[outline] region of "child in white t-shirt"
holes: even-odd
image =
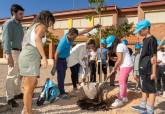
[[[128,102],[127,93],[127,81],[129,74],[132,70],[133,66],[133,61],[131,57],[128,49],[126,45],[122,43],[120,43],[120,39],[116,38],[114,42],[115,44],[116,45],[117,45],[116,51],[117,55],[117,62],[116,62],[112,72],[115,72],[119,67],[119,85],[120,89],[118,99],[116,99],[114,103],[113,102],[112,107],[117,107],[121,106],[125,103]],[[115,43],[116,42],[118,43]]]

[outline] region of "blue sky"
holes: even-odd
[[[87,8],[89,7],[88,0],[4,0],[0,0],[0,18],[10,17],[10,8],[11,4],[15,3],[19,4],[23,6],[25,10],[25,15],[28,15],[37,13],[41,11],[42,10],[49,10],[54,12],[58,11],[62,11],[66,10],[75,9]],[[138,4],[140,2],[145,0],[106,0],[106,5],[111,5],[115,4],[119,7],[125,7],[134,6]],[[74,1],[74,5],[73,2]]]

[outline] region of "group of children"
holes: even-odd
[[[119,87],[120,89],[118,98],[116,99],[114,103],[112,103],[112,107],[117,107],[121,106],[125,103],[128,102],[127,93],[127,85],[128,77],[131,71],[133,70],[134,79],[136,80],[137,86],[135,87],[140,88],[140,89],[142,93],[142,99],[139,105],[136,106],[132,106],[133,109],[140,111],[140,113],[147,114],[154,114],[154,105],[157,91],[159,93],[163,93],[163,97],[165,94],[165,47],[163,47],[160,43],[158,47],[157,39],[152,35],[151,36],[150,29],[151,25],[149,21],[147,20],[141,20],[136,26],[135,34],[139,34],[139,36],[143,38],[142,46],[139,42],[135,44],[135,52],[133,53],[131,49],[127,46],[128,42],[125,40],[121,41],[120,39],[115,37],[116,36],[111,35],[106,38],[102,38],[100,41],[100,47],[96,49],[96,44],[94,44],[92,48],[89,48],[86,55],[87,55],[88,64],[85,66],[88,67],[89,65],[90,77],[90,82],[96,82],[96,69],[98,69],[98,75],[100,75],[100,67],[104,75],[104,81],[106,78],[108,73],[107,72],[107,65],[109,62],[109,73],[114,72],[119,72]],[[110,85],[113,86],[115,85],[114,80],[115,82],[115,73],[111,73],[113,74],[110,79]],[[162,43],[164,40],[163,38]],[[102,68],[100,66],[101,64]],[[158,48],[158,53],[157,51]],[[72,56],[72,51],[71,54]]]

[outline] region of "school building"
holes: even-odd
[[[133,7],[123,8],[119,8],[116,6],[107,6],[106,11],[103,12],[101,16],[101,23],[104,27],[109,26],[115,25],[116,26],[126,21],[129,23],[133,22],[135,24],[140,20],[145,19],[149,20],[152,24],[151,30],[152,34],[156,36],[159,39],[165,37],[165,0],[160,0],[162,1],[146,2],[142,2]],[[52,14],[56,17],[56,21],[54,25],[54,32],[53,34],[59,39],[67,32],[69,28],[74,27],[78,28],[79,31],[97,24],[99,23],[99,18],[95,11],[95,9],[81,9],[79,10],[72,10],[60,12],[56,12]],[[24,28],[29,27],[36,15],[31,15],[29,16],[25,16],[22,22]],[[47,49],[47,55],[49,59],[52,59],[54,51],[54,44],[50,43]],[[87,40],[88,39],[86,35],[82,36],[81,36],[76,39],[77,42],[82,42]],[[134,41],[136,42],[138,38],[135,36],[131,36],[127,38],[130,41]],[[0,19],[0,27],[7,20],[5,19]],[[85,17],[88,15],[92,15],[92,19],[88,21]],[[3,57],[3,52],[1,48],[0,51],[0,57]],[[1,35],[2,31],[0,28],[0,33]]]

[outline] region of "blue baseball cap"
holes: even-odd
[[[121,41],[123,42],[122,43],[126,45],[128,45],[128,41],[125,39]]]
[[[102,45],[106,45],[106,39],[104,38],[103,37],[100,41],[100,42]]]
[[[139,21],[136,25],[135,30],[133,33],[135,34],[139,33],[142,29],[147,28],[151,26],[151,23],[147,20],[141,20],[143,21]]]
[[[160,46],[161,42],[160,40],[157,40],[157,45]]]
[[[106,43],[108,48],[112,46],[112,45],[115,40],[115,36],[111,35],[109,35],[106,39]]]
[[[138,43],[135,44],[135,49],[141,49],[142,47],[142,45]]]

